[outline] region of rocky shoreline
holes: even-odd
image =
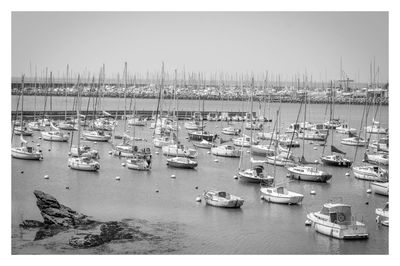
[[[125,221],[114,221],[102,222],[91,219],[89,216],[77,212],[68,207],[61,204],[54,197],[39,190],[34,190],[34,194],[37,200],[37,205],[43,218],[43,222],[35,220],[23,220],[19,226],[24,229],[38,228],[35,236],[34,241],[40,240],[54,236],[62,232],[71,231],[72,228],[74,233],[69,239],[68,244],[74,248],[88,248],[95,247],[117,240],[140,241],[142,240],[157,241],[162,239],[158,236],[142,231],[139,226],[135,226]]]

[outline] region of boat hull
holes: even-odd
[[[12,148],[11,151],[11,156],[14,158],[26,160],[41,160],[43,159],[43,155],[40,153],[31,153],[17,150],[16,148]]]

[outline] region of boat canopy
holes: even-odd
[[[351,212],[351,207],[350,205],[342,204],[325,204],[321,210],[321,214],[329,215],[330,219],[331,222],[334,223],[342,225],[347,225],[351,224],[352,217]]]

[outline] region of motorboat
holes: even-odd
[[[146,126],[147,122],[147,118],[139,117],[132,117],[128,119],[128,125],[135,126]]]
[[[285,204],[299,204],[303,201],[304,195],[294,192],[287,190],[287,188],[283,186],[277,186],[275,187],[262,187],[260,190],[262,199],[263,199],[269,202]]]
[[[226,192],[224,191],[209,190],[204,192],[203,197],[206,203],[206,204],[217,207],[232,208],[239,208],[243,205],[244,201],[244,199]]]
[[[80,157],[78,156],[88,157],[94,159],[99,159],[100,156],[99,155],[98,151],[91,148],[90,146],[86,145],[79,145],[79,151],[77,146],[72,146],[70,152],[72,157]]]
[[[371,190],[373,193],[385,196],[389,196],[389,182],[371,182],[370,185]]]
[[[357,133],[357,129],[349,127],[347,124],[342,124],[338,127],[336,127],[336,132],[340,134],[347,134],[347,135],[351,134],[355,134]]]
[[[376,221],[378,223],[387,226],[389,226],[389,202],[387,202],[383,208],[377,208],[375,211],[376,216],[377,214]]]
[[[372,134],[386,134],[388,133],[388,129],[386,128],[380,127],[380,122],[378,121],[373,121],[373,124],[365,128],[366,132]]]
[[[257,145],[251,145],[251,153],[255,155],[264,156],[273,156],[275,152],[275,150],[272,146],[274,145],[259,144]]]
[[[67,142],[69,139],[69,135],[62,132],[58,130],[53,130],[55,131],[41,131],[42,139],[48,141],[63,142]]]
[[[162,149],[163,155],[177,157],[183,157],[196,158],[198,154],[196,149],[187,149],[181,144],[173,144],[171,145],[163,146]]]
[[[251,138],[249,136],[245,135],[242,136],[244,137],[241,137],[233,139],[233,144],[237,146],[244,147],[250,147],[250,145],[256,145],[260,142],[257,140],[253,139],[251,144]]]
[[[37,150],[33,147],[31,147],[27,145],[27,141],[23,139],[22,135],[21,138],[21,146],[19,147],[12,147],[11,150],[11,155],[13,158],[29,160],[42,160],[43,158],[42,152],[39,150]]]
[[[197,162],[187,157],[174,157],[172,158],[168,158],[167,161],[167,165],[170,167],[179,168],[190,169],[194,169],[198,164]]]
[[[240,180],[251,183],[255,183],[272,184],[274,180],[274,177],[268,175],[264,175],[263,170],[264,172],[264,167],[261,165],[257,165],[252,168],[247,169],[239,171],[238,174]]]
[[[326,124],[322,123],[316,123],[312,124],[310,128],[308,129],[312,131],[317,131],[321,134],[323,135],[327,135],[327,134],[329,130],[328,126]]]
[[[304,130],[301,132],[297,133],[297,138],[300,139],[318,141],[325,141],[327,135],[320,132],[316,130]]]
[[[213,155],[225,157],[239,158],[241,153],[239,149],[236,149],[236,147],[232,145],[219,145],[221,146],[213,147],[211,148],[211,152]]]
[[[127,159],[126,161],[126,165],[128,169],[134,170],[145,171],[149,171],[151,168],[151,154],[135,153],[132,158]]]
[[[327,235],[334,238],[343,239],[364,239],[368,238],[367,226],[363,223],[355,220],[355,217],[352,216],[351,207],[350,205],[339,203],[325,203],[320,211],[307,214],[307,219],[311,222],[311,226],[316,231],[322,234]]]
[[[102,131],[112,131],[116,127],[117,123],[115,120],[107,118],[102,117],[95,120],[93,124],[94,125],[94,129]]]
[[[241,132],[241,130],[230,126],[230,127],[223,128],[221,132],[222,134],[229,135],[239,135]]]
[[[111,135],[110,134],[106,134],[104,131],[100,130],[96,130],[92,131],[84,131],[82,134],[82,136],[85,140],[92,141],[106,142],[110,140],[111,139]]]
[[[232,119],[229,117],[229,113],[227,112],[222,112],[220,116],[219,117],[219,121],[229,121]]]
[[[378,166],[375,166],[368,165],[364,166],[353,166],[352,169],[355,177],[359,179],[370,181],[381,182],[387,182],[388,180],[388,171]]]
[[[380,165],[384,165],[385,166],[389,165],[389,154],[387,153],[380,153],[372,154],[364,153],[364,160],[369,163]]]
[[[85,171],[97,171],[100,169],[100,165],[98,161],[88,157],[70,157],[68,161],[68,167],[72,168],[70,169]]]
[[[213,146],[214,148],[214,143],[208,141],[204,139],[202,141],[198,142],[192,142],[193,145],[198,148],[211,149]]]
[[[218,135],[213,133],[205,131],[190,131],[189,133],[188,131],[189,139],[192,140],[199,141],[204,140],[208,140],[206,141],[213,142],[216,138],[217,136]]]
[[[349,167],[352,165],[352,161],[340,155],[332,154],[334,155],[326,155],[321,157],[321,160],[323,164],[332,166],[345,167]]]
[[[367,142],[367,141],[357,136],[356,137],[352,137],[343,139],[341,140],[341,144],[351,146],[364,146]]]
[[[329,173],[324,171],[320,170],[313,166],[298,165],[296,166],[291,166],[287,167],[288,172],[290,178],[305,181],[322,182],[326,182],[332,178],[332,174]]]

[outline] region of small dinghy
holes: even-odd
[[[243,205],[244,201],[243,199],[237,196],[229,194],[229,193],[222,191],[210,190],[204,192],[203,196],[206,203],[206,204],[217,207],[232,208],[239,208]]]
[[[104,131],[100,130],[95,130],[97,131],[87,131],[82,133],[82,135],[85,140],[92,141],[106,142],[110,140],[111,139],[111,135],[109,134],[105,134]]]
[[[341,144],[351,146],[364,146],[366,143],[367,142],[363,139],[359,137],[349,137],[351,138],[346,138],[341,140]]]
[[[367,239],[368,235],[367,228],[365,224],[355,220],[355,216],[352,216],[351,210],[351,206],[346,204],[338,203],[325,203],[320,211],[316,212],[312,212],[307,214],[307,218],[311,223],[311,227],[315,229],[319,233],[327,235],[334,238],[343,239]]]
[[[262,187],[260,190],[263,199],[269,202],[285,204],[297,204],[301,203],[304,197],[303,195],[298,193],[287,190],[287,188],[283,186],[278,186],[274,187]]]
[[[274,180],[274,177],[264,175],[263,170],[264,172],[264,167],[261,165],[257,165],[250,169],[246,169],[238,172],[238,177],[239,175],[240,180],[250,183],[255,183],[272,184]]]
[[[229,135],[238,135],[242,132],[241,131],[240,129],[237,129],[233,127],[225,127],[227,128],[223,128],[221,132],[222,134]]]

